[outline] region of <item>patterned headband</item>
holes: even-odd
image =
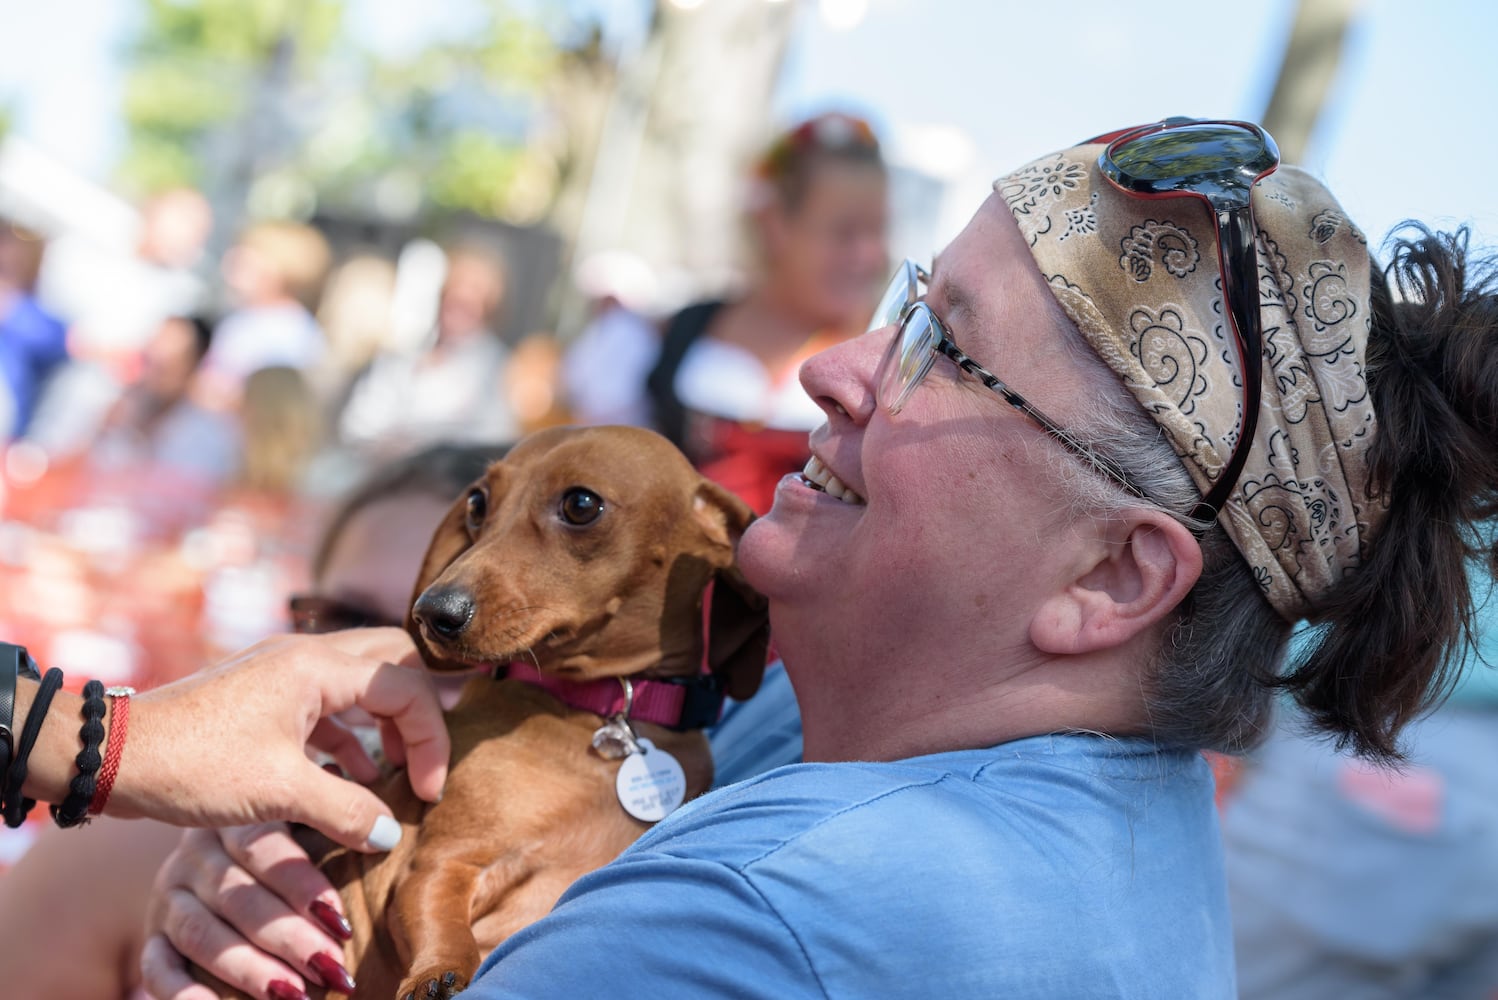
[[[1385,510],[1381,497],[1370,498],[1366,454],[1377,427],[1366,382],[1366,347],[1371,320],[1369,295],[1371,267],[1365,239],[1324,186],[1298,168],[1282,166],[1253,189],[1263,336],[1263,391],[1258,428],[1246,466],[1219,519],[1254,573],[1270,604],[1287,620],[1303,618],[1360,559]],[[1103,178],[1097,164],[1102,145],[1085,145],[1043,157],[995,181],[1062,309],[1162,429],[1203,493],[1225,464],[1238,434],[1243,398],[1235,346],[1222,299],[1215,226],[1210,209],[1196,197],[1144,200],[1119,191]]]

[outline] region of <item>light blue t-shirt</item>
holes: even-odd
[[[979,751],[950,752],[890,763],[795,764],[717,791],[689,804],[648,832],[615,862],[573,884],[551,915],[512,937],[490,956],[464,997],[801,997],[1084,998],[1231,998],[1235,995],[1229,922],[1210,769],[1195,752],[1162,750],[1146,740],[1067,734],[1030,738]]]

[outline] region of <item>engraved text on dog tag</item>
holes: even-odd
[[[657,822],[679,807],[684,800],[686,788],[684,772],[680,764],[669,752],[657,748],[648,740],[640,739],[638,743],[638,752],[630,753],[622,763],[616,778],[616,789],[620,803],[631,816],[646,822]]]

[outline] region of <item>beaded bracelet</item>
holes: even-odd
[[[101,720],[105,714],[104,687],[99,680],[89,680],[81,691],[84,699],[81,711],[84,721],[80,731],[80,740],[83,746],[75,759],[79,772],[71,781],[69,791],[61,804],[55,804],[50,807],[50,814],[60,828],[69,828],[87,822],[87,812],[94,795],[97,776],[102,760],[99,748],[105,737],[105,730]]]
[[[16,828],[22,825],[36,801],[24,796],[24,786],[28,768],[28,759],[52,700],[63,681],[63,672],[57,668],[51,668],[43,676],[27,716],[19,743],[7,773],[5,800],[0,805],[7,827]]]

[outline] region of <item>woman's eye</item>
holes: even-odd
[[[597,520],[604,508],[604,500],[591,490],[580,487],[574,487],[566,492],[562,498],[560,506],[560,514],[567,523],[574,525],[585,525]]]
[[[467,503],[466,525],[471,534],[477,534],[487,514],[487,499],[482,490],[474,489],[468,494]]]

